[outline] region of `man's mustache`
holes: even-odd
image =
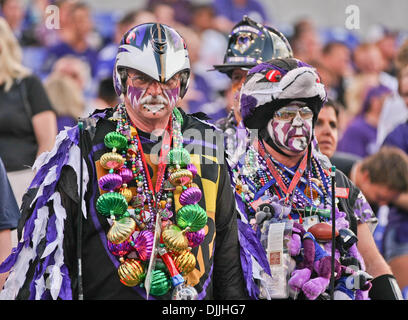
[[[168,104],[168,100],[161,95],[155,96],[150,95],[145,97],[144,97],[140,100],[140,104],[162,104],[166,105]]]

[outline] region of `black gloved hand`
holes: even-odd
[[[375,278],[371,281],[372,287],[369,292],[369,297],[373,300],[403,300],[402,294],[400,289],[394,276],[389,274],[385,274]]]

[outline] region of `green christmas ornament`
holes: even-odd
[[[104,143],[106,147],[113,149],[114,148],[119,149],[123,149],[127,147],[128,143],[127,137],[118,132],[114,131],[107,134],[106,135],[104,139]]]
[[[184,229],[189,227],[189,231],[194,232],[199,230],[203,228],[207,223],[207,215],[205,210],[197,204],[191,204],[181,207],[177,212],[176,218],[177,224],[180,228]]]
[[[163,295],[167,293],[171,287],[171,283],[170,280],[164,271],[160,269],[157,269],[152,272],[152,279],[151,284],[150,293],[155,296],[159,296]]]
[[[179,108],[174,108],[173,110],[173,114],[179,123],[181,127],[183,124],[183,117],[179,110],[177,109]]]
[[[167,161],[169,165],[178,165],[182,168],[186,167],[191,161],[189,152],[184,148],[175,148],[170,151],[167,156]]]
[[[115,192],[109,192],[101,195],[98,199],[96,204],[96,208],[99,213],[106,217],[113,215],[118,219],[124,216],[127,212],[128,205],[126,199],[122,194]]]

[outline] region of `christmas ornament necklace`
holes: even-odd
[[[184,277],[195,269],[196,259],[190,249],[197,246],[204,240],[207,220],[206,211],[197,203],[201,200],[202,192],[193,181],[198,169],[191,163],[189,152],[183,146],[181,127],[183,119],[178,109],[174,108],[163,137],[159,158],[156,183],[153,185],[139,135],[136,128],[132,126],[124,105],[117,106],[111,120],[117,122],[116,130],[107,134],[104,139],[105,146],[112,150],[101,156],[99,164],[109,172],[98,179],[99,188],[104,191],[97,199],[96,208],[100,214],[111,220],[111,226],[107,234],[108,248],[112,254],[118,257],[120,264],[118,271],[119,280],[126,286],[144,285],[144,281],[148,277],[150,294],[158,296],[166,294],[174,286],[173,299],[194,299],[197,294],[194,288],[186,285]],[[154,269],[146,270],[150,260],[157,257]],[[161,240],[156,251],[154,247],[155,237]],[[161,225],[156,231],[156,222]]]

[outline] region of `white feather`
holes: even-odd
[[[36,291],[35,300],[40,300],[42,295],[45,290],[45,282],[44,277],[41,277],[35,281],[35,285]]]
[[[37,170],[43,165],[49,161],[57,152],[63,140],[64,141],[67,137],[67,132],[68,131],[64,130],[57,135],[55,144],[52,150],[48,152],[47,151],[42,153],[36,160],[33,165],[33,169]]]
[[[11,271],[2,291],[0,293],[0,299],[15,299],[20,289],[24,284],[30,261],[34,259],[36,255],[36,250],[37,246],[41,239],[45,236],[48,217],[48,207],[41,207],[37,212],[37,217],[34,222],[34,227],[32,239],[32,247],[28,246],[24,246],[19,255],[16,262]]]
[[[80,178],[80,150],[78,146],[77,145],[73,145],[70,149],[69,153],[69,157],[67,165],[71,166],[77,174],[77,178],[78,192],[79,194]],[[88,170],[85,160],[83,158],[83,179],[82,183],[83,187],[83,194],[85,194],[87,190],[87,185],[89,181],[89,177]],[[84,197],[82,197],[82,202],[81,204],[84,217],[87,218],[86,203]]]
[[[56,181],[56,173],[57,165],[56,165],[52,167],[51,168],[44,179],[44,181],[39,187],[39,189],[36,195],[32,201],[30,205],[31,206],[33,206],[36,200],[43,195],[43,193],[44,187]]]
[[[35,250],[30,247],[24,247],[20,253],[17,260],[10,273],[5,284],[3,289],[0,293],[0,300],[14,300],[16,297],[20,289],[23,285],[25,281],[25,276],[27,272],[29,267],[29,263],[35,256]]]
[[[64,233],[64,222],[66,218],[66,212],[64,207],[62,206],[60,194],[57,191],[49,200],[53,200],[54,206],[54,211],[56,214],[56,229],[57,233],[56,244],[52,244],[52,246],[48,249],[56,248],[54,259],[55,263],[53,266],[49,266],[46,270],[50,270],[50,275],[47,281],[47,287],[50,291],[53,299],[57,299],[60,291],[63,277],[62,278],[61,268],[64,263],[63,245]]]

